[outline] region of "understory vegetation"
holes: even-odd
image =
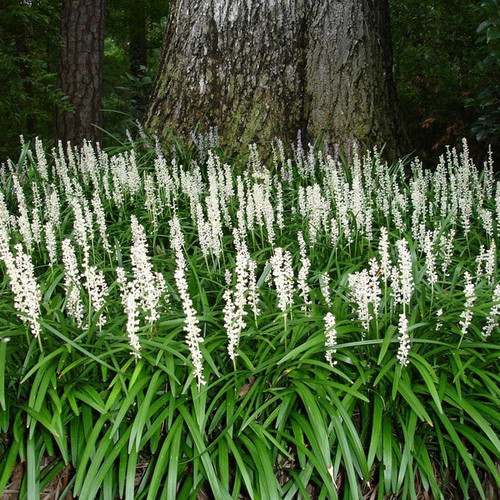
[[[493,498],[499,487],[500,428],[498,225],[500,218],[500,181],[494,174],[492,157],[479,168],[471,161],[465,141],[460,152],[450,148],[433,170],[424,170],[418,160],[386,165],[376,150],[346,162],[334,151],[316,151],[296,145],[289,155],[277,140],[272,158],[263,162],[253,146],[245,163],[227,166],[202,137],[196,158],[187,158],[182,151],[145,153],[139,147],[112,154],[91,147],[44,149],[41,141],[25,145],[18,163],[5,163],[0,174],[0,493],[8,488],[14,468],[22,464],[19,498],[33,498],[63,475],[59,499],[70,493],[79,498],[215,499],[376,498]]]

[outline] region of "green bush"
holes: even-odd
[[[500,28],[500,3],[496,0],[488,0],[481,4],[483,15],[485,19],[478,27],[477,32],[479,34],[478,43],[486,45],[487,49],[487,56],[480,62],[480,67],[487,86],[481,89],[474,98],[469,101],[469,105],[478,109],[480,116],[473,125],[472,130],[478,141],[499,145],[500,143]]]

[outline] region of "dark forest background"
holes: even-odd
[[[498,0],[476,1],[454,0],[390,0],[395,72],[400,104],[414,152],[424,160],[432,161],[445,150],[446,145],[457,145],[465,136],[475,157],[482,159],[490,143],[496,151],[500,143],[500,7]],[[60,41],[61,2],[54,0],[3,0],[0,10],[0,161],[18,156],[21,133],[26,141],[39,135],[49,146],[52,139],[55,108],[65,106],[65,97],[57,88],[57,64]],[[104,146],[111,147],[128,141],[129,136],[136,136],[146,106],[161,52],[164,31],[168,13],[168,0],[108,0],[106,9],[103,72],[103,117],[102,134]]]

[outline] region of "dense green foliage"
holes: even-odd
[[[35,0],[30,6],[27,2],[16,0],[4,0],[0,6],[0,115],[2,119],[0,127],[0,159],[5,160],[7,156],[15,153],[19,145],[19,135],[33,138],[35,134],[48,138],[52,137],[52,125],[56,103],[62,103],[63,96],[57,90],[57,54],[59,34],[58,24],[59,2],[52,0]]]
[[[57,88],[57,64],[60,45],[60,2],[55,0],[5,0],[0,7],[0,62],[2,69],[0,76],[0,112],[3,120],[0,126],[0,162],[15,155],[19,146],[19,136],[23,135],[27,139],[33,139],[38,136],[50,141],[53,136],[53,124],[56,106],[65,107],[65,98]],[[148,98],[162,43],[165,18],[168,13],[168,0],[151,0],[140,2],[145,14],[147,59],[143,75],[135,75],[131,73],[129,47],[131,17],[130,10],[134,2],[126,0],[109,0],[107,4],[105,52],[103,66],[103,128],[107,131],[105,143],[116,145],[119,140],[126,139],[126,129],[134,130]]]
[[[452,143],[458,144],[464,136],[481,141],[481,145],[473,142],[474,153],[479,155],[486,150],[484,145],[488,143],[499,145],[498,131],[489,117],[498,111],[498,102],[492,89],[500,80],[500,65],[493,53],[498,42],[495,38],[500,13],[498,0],[489,0],[485,2],[456,0],[392,0],[391,9],[396,78],[400,101],[414,146],[420,155],[433,159],[444,150],[444,145]],[[478,26],[484,39],[476,44]],[[491,35],[484,35],[487,29]]]
[[[327,154],[296,149],[288,160],[279,145],[269,166],[262,164],[253,148],[246,166],[224,165],[203,147],[196,161],[184,163],[183,157],[141,156],[133,150],[113,156],[90,149],[44,153],[39,143],[34,151],[24,150],[20,162],[1,174],[0,212],[0,493],[5,487],[17,460],[25,461],[20,497],[35,498],[57,475],[66,474],[68,491],[83,498],[191,499],[202,493],[218,499],[362,498],[364,494],[410,498],[492,498],[500,485],[500,410],[499,344],[500,288],[498,268],[500,181],[494,178],[491,163],[479,174],[464,143],[461,155],[451,149],[431,174],[414,161],[407,177],[403,164],[385,165],[375,152],[346,166]]]
[[[481,115],[473,125],[472,130],[478,140],[490,142],[498,146],[500,142],[500,3],[496,0],[489,0],[481,3],[484,20],[477,29],[479,36],[478,42],[486,45],[487,52],[486,56],[480,63],[480,67],[486,86],[479,91],[474,98],[469,101],[469,105],[474,106],[481,111]]]
[[[146,60],[138,73],[134,74],[131,69],[130,54],[130,24],[137,20],[132,17],[134,13],[131,8],[134,0],[108,0],[107,5],[106,32],[103,75],[103,126],[105,133],[105,143],[116,145],[115,137],[120,141],[126,138],[127,129],[135,135],[137,124],[142,118],[148,99],[159,60],[168,10],[168,0],[149,0],[141,3],[144,10],[147,37],[145,43]]]

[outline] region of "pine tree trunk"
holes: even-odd
[[[235,150],[252,142],[271,143],[275,136],[292,143],[300,130],[307,141],[323,140],[350,152],[353,141],[364,147],[386,144],[386,151],[391,155],[398,153],[404,137],[397,107],[393,72],[388,0],[210,0],[186,1],[172,0],[162,59],[145,123],[146,128],[162,137],[170,132],[187,137],[196,129],[203,132],[216,125],[224,144]]]
[[[58,77],[61,90],[67,97],[71,110],[58,109],[56,114],[55,131],[56,138],[65,142],[70,141],[75,144],[81,144],[86,139],[95,142],[100,141],[100,131],[96,126],[101,126],[102,90],[102,66],[104,47],[104,32],[105,0],[63,0],[63,8],[61,17],[62,39],[63,45],[60,52]]]
[[[141,79],[145,76],[143,68],[147,67],[147,26],[146,7],[142,1],[132,0],[128,6],[129,53],[130,59],[130,74],[137,79]],[[142,92],[140,87],[137,92],[132,91],[131,114],[136,118],[141,119],[146,108],[148,99],[147,93]]]
[[[17,56],[16,61],[24,90],[25,96],[28,102],[33,102],[34,97],[33,78],[32,72],[28,62],[30,58],[29,50],[26,43],[26,35],[32,30],[27,30],[18,34],[15,41],[16,43]],[[28,137],[34,137],[36,134],[36,115],[29,113],[26,114],[25,131]],[[31,108],[28,104],[27,109]]]
[[[130,61],[130,72],[133,76],[140,77],[141,66],[147,66],[147,28],[146,7],[143,2],[140,2],[132,0],[128,8],[129,49]]]

